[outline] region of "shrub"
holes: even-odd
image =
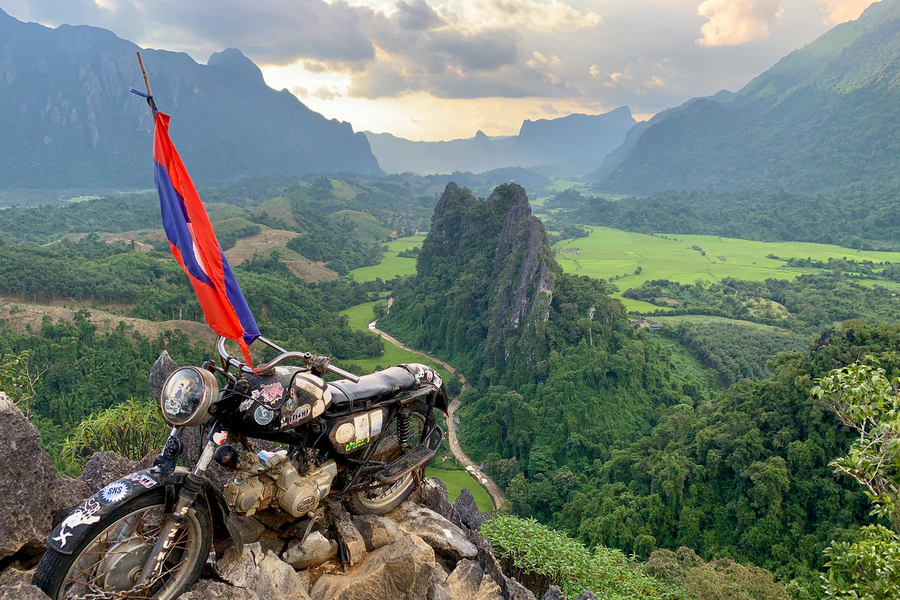
[[[564,534],[550,529],[533,520],[501,515],[482,525],[481,533],[490,540],[497,556],[513,565],[515,577],[539,583],[545,589],[548,584],[558,585],[568,598],[577,598],[585,588],[604,600],[671,599],[685,599],[684,591],[677,586],[665,583],[645,574],[620,551],[601,547],[596,548],[593,554],[582,545]],[[531,590],[539,595],[543,589]]]
[[[746,567],[726,558],[705,563],[691,548],[681,547],[676,553],[669,550],[656,550],[642,568],[648,574],[684,588],[690,598],[697,600],[788,600],[789,596],[785,588],[777,582],[769,571],[758,567]]]
[[[80,423],[72,436],[66,439],[62,451],[63,458],[72,465],[82,468],[89,458],[96,452],[110,451],[132,460],[139,460],[152,451],[160,449],[168,434],[170,428],[165,422],[155,401],[140,400],[132,398],[120,404],[91,416]]]

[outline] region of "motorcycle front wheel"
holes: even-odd
[[[356,514],[384,515],[401,504],[415,488],[416,482],[414,472],[410,472],[394,483],[368,490],[352,493],[345,499],[350,512]],[[427,413],[427,405],[418,401],[410,404],[409,445],[402,447],[399,441],[398,418],[393,418],[376,442],[371,459],[387,464],[398,458],[422,442],[426,431]]]
[[[169,600],[175,598],[197,579],[208,557],[211,543],[211,522],[208,509],[202,499],[189,510],[165,561],[161,574],[156,578],[140,586],[135,584],[154,547],[166,518],[164,490],[159,489],[129,500],[113,511],[104,519],[92,525],[71,554],[63,554],[51,549],[45,553],[36,569],[33,582],[53,600],[73,600],[81,598],[150,600]]]

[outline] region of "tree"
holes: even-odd
[[[30,411],[31,402],[36,396],[35,386],[38,382],[42,373],[37,371],[29,360],[30,352],[26,350],[16,354],[10,354],[0,357],[0,391],[4,391],[10,398],[27,416]]]
[[[826,597],[880,600],[895,599],[900,591],[900,463],[900,379],[889,380],[883,369],[858,363],[841,369],[833,370],[812,389],[812,396],[825,400],[826,405],[835,412],[843,424],[859,434],[848,454],[829,463],[836,472],[846,474],[862,485],[873,506],[872,514],[886,518],[894,530],[876,524],[862,528],[861,539],[851,542],[833,542],[825,552],[827,573],[822,579]]]
[[[812,396],[825,400],[827,406],[836,413],[841,422],[859,435],[847,455],[829,463],[837,472],[850,476],[865,488],[865,492],[874,505],[872,514],[884,517],[890,521],[895,531],[900,531],[900,395],[898,391],[900,379],[888,380],[883,369],[864,364],[855,364],[844,368],[831,371],[828,376],[821,378],[812,390]]]

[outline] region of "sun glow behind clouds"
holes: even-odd
[[[308,73],[300,64],[286,67],[262,67],[267,84],[277,89],[288,88],[309,108],[327,117],[351,121],[355,131],[388,132],[396,136],[414,140],[435,141],[473,137],[479,129],[490,136],[514,135],[518,133],[523,120],[552,119],[575,113],[597,114],[613,109],[598,102],[586,100],[561,100],[557,98],[497,98],[451,99],[438,98],[424,92],[407,93],[395,98],[380,98],[376,100],[349,96],[350,76],[330,73]],[[640,115],[646,119],[652,115]]]
[[[643,115],[678,105],[693,96],[711,95],[722,89],[737,90],[789,52],[811,41],[834,23],[856,17],[873,0],[541,0],[266,0],[154,0],[1,0],[4,11],[21,20],[57,26],[63,23],[104,27],[142,46],[186,52],[201,63],[226,48],[237,48],[262,68],[268,84],[277,89],[288,89],[312,109],[352,123],[357,130],[389,131],[413,139],[447,139],[470,137],[478,128],[492,135],[516,134],[522,119],[553,118],[573,112],[598,113],[624,105]]]

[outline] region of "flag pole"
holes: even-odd
[[[158,111],[153,100],[152,94],[147,73],[143,62],[140,50],[136,50],[136,54],[139,62],[146,88],[147,92],[146,97],[148,103],[152,110],[154,117],[155,117]]]

